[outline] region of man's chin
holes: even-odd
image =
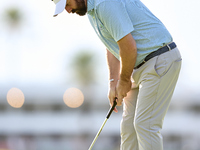
[[[82,16],[86,15],[86,11],[77,11],[76,14],[80,15],[78,16]]]
[[[87,13],[83,14],[77,14],[80,16],[85,16],[86,14]]]

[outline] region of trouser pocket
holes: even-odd
[[[161,77],[165,75],[172,67],[172,66],[176,66],[172,68],[176,69],[181,69],[179,68],[180,66],[180,65],[176,63],[180,63],[182,60],[181,56],[178,50],[179,49],[175,49],[173,50],[158,56],[154,67],[155,71],[159,77]]]

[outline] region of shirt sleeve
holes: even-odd
[[[125,36],[133,31],[134,29],[133,25],[131,21],[124,5],[121,1],[105,1],[100,4],[99,5],[97,9],[97,14],[99,18],[112,37],[113,37],[116,42],[118,41]]]

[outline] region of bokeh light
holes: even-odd
[[[23,92],[21,90],[17,88],[12,88],[8,91],[7,96],[7,101],[9,105],[15,108],[19,108],[23,106],[25,99]]]
[[[83,94],[79,89],[75,88],[70,88],[66,90],[63,97],[64,102],[68,107],[75,108],[79,107],[83,104],[84,100],[84,96]]]

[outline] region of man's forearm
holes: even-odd
[[[109,72],[109,79],[114,79],[116,82],[119,78],[120,72],[120,63],[118,59],[110,52],[109,51],[108,49],[107,52],[107,61]]]
[[[124,37],[117,42],[120,50],[120,59],[121,57],[120,63],[121,61],[120,67],[121,65],[120,77],[116,87],[116,94],[118,99],[117,100],[117,104],[118,106],[122,105],[123,98],[127,96],[127,94],[131,89],[131,85],[132,85],[131,81],[131,77],[135,64],[137,56],[137,50],[136,43],[134,39],[131,34],[130,32],[129,34]]]
[[[120,49],[121,67],[120,76],[120,80],[127,81],[129,81],[131,77],[135,64],[137,56],[137,50],[136,43],[131,34],[130,34],[126,36],[119,41],[118,40],[118,44]]]
[[[109,79],[114,79],[114,81],[110,81],[109,83],[109,87],[108,96],[110,103],[111,106],[113,106],[113,100],[114,102],[116,95],[117,97],[116,92],[116,86],[118,82],[120,73],[120,62],[108,49],[107,52],[107,61],[109,73]],[[115,112],[119,112],[118,111],[115,107],[114,110]]]

